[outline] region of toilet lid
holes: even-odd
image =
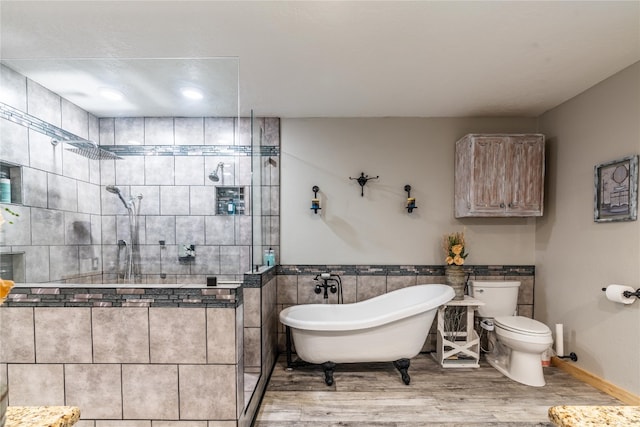
[[[544,324],[536,320],[521,316],[503,316],[494,318],[494,323],[501,328],[509,331],[529,334],[534,335],[542,335],[551,333],[550,329]]]

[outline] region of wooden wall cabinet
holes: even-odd
[[[543,216],[543,210],[545,161],[545,142],[543,134],[468,134],[456,142],[455,165],[455,217],[520,217]]]

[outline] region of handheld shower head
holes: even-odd
[[[209,174],[208,178],[213,182],[217,182],[221,179],[220,178],[218,174],[218,170],[222,175],[224,171],[224,162],[219,162],[214,171]]]
[[[107,191],[114,194],[117,194],[120,199],[127,209],[129,209],[129,205],[125,200],[122,195],[120,189],[114,185],[107,185],[106,188]]]
[[[107,185],[106,188],[107,191],[114,194],[120,194],[120,189],[114,185]]]

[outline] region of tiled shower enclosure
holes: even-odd
[[[119,156],[120,160],[94,160],[71,151],[68,143],[52,144],[50,136],[23,124],[7,119],[4,111],[0,124],[0,167],[11,172],[14,185],[12,203],[1,204],[19,215],[0,234],[0,247],[4,265],[15,279],[22,282],[121,283],[126,250],[133,247],[127,208],[117,194],[106,191],[107,186],[116,186],[125,200],[133,199],[139,209],[136,283],[204,283],[207,276],[217,276],[219,280],[241,280],[242,274],[263,261],[251,258],[265,247],[273,247],[279,255],[279,118],[195,117],[131,117],[97,118],[37,83],[3,66],[1,70],[2,87],[7,90],[0,101],[5,106],[87,140],[96,141],[102,149]],[[234,192],[243,190],[245,211],[217,211],[218,187]],[[219,180],[215,182],[208,178],[219,166]],[[193,249],[191,258],[182,256],[185,247]]]

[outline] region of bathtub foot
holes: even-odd
[[[333,385],[334,381],[333,377],[334,369],[336,365],[335,363],[329,361],[322,364],[325,376],[325,381],[326,385],[330,386]]]
[[[410,381],[410,377],[408,373],[408,369],[410,365],[410,360],[408,359],[400,359],[398,360],[393,362],[394,366],[400,371],[402,378],[403,382],[407,385],[409,385]]]

